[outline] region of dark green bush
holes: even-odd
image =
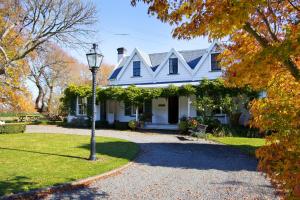
[[[212,118],[205,117],[207,118],[205,118],[201,117],[197,117],[197,121],[201,124],[207,125],[208,126],[206,130],[206,132],[212,133],[214,130],[220,128],[222,126],[219,120]]]
[[[184,116],[180,118],[180,121],[178,127],[179,125],[179,132],[182,134],[188,134],[188,127],[189,129],[188,125],[188,121],[187,117]]]
[[[217,127],[212,130],[212,134],[217,137],[224,137],[228,136],[229,137],[233,136],[233,133],[234,131],[231,127],[224,125]]]
[[[128,130],[129,129],[128,122],[122,122],[116,121],[114,124],[114,128],[118,130]]]
[[[66,125],[69,127],[80,128],[84,128],[91,127],[91,125],[90,120],[83,117],[79,117],[72,119],[72,121]]]
[[[259,130],[255,128],[252,128],[239,125],[239,126],[222,125],[212,130],[212,134],[215,136],[219,137],[230,136],[242,137],[255,138],[260,138],[264,137],[265,134],[259,132]]]
[[[109,125],[107,121],[105,120],[99,120],[101,121],[96,121],[95,123],[95,127],[98,128],[109,128]]]
[[[18,133],[24,133],[26,128],[26,124],[20,123],[10,123],[8,124],[0,125],[0,134]]]

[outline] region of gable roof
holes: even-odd
[[[210,46],[210,47],[205,49],[187,50],[177,51],[174,49],[172,49],[168,52],[155,53],[147,54],[143,52],[136,48],[135,48],[130,56],[126,56],[120,61],[118,65],[112,73],[109,79],[114,79],[118,78],[119,74],[121,76],[123,72],[127,66],[130,62],[134,55],[138,55],[140,57],[141,61],[143,61],[146,67],[152,75],[156,75],[158,73],[156,69],[160,70],[160,66],[164,64],[172,54],[175,54],[187,69],[187,70],[193,74],[195,74],[199,69],[202,64],[207,57],[209,52],[210,52],[217,43],[218,42],[213,42]]]
[[[213,41],[213,42],[208,49],[204,50],[206,51],[200,59],[194,68],[193,73],[196,74],[199,70],[207,57],[208,57],[210,52],[212,51],[215,46],[216,46],[220,47],[219,43],[217,41]]]
[[[146,67],[147,71],[153,76],[152,70],[151,69],[151,65],[149,56],[144,53],[137,48],[135,48],[129,57],[125,57],[124,60],[120,61],[122,64],[122,62],[126,63],[124,65],[118,74],[115,78],[115,79],[119,79],[120,77],[124,72],[127,67],[130,63],[131,61],[134,57],[136,55],[140,58],[141,62],[143,62]],[[114,73],[115,69],[113,72]]]
[[[123,66],[116,68],[112,73],[109,78],[109,80],[116,79],[116,78],[121,70],[122,70]]]

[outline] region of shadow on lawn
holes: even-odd
[[[28,181],[31,180],[27,177],[23,176],[16,176],[12,178],[7,180],[0,180],[0,198],[1,200],[1,196],[6,195],[4,194],[9,194],[18,192],[23,191],[27,191],[30,187],[31,186],[35,184],[34,182]]]
[[[0,147],[0,149],[5,150],[19,151],[23,152],[32,153],[44,155],[50,155],[64,157],[70,158],[83,159],[87,159],[83,157],[69,155],[63,154],[59,154],[51,153],[43,152],[28,150],[20,149],[10,148],[6,148]]]

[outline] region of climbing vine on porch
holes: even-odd
[[[198,85],[194,85],[188,84],[181,86],[170,85],[165,88],[143,88],[137,87],[133,85],[123,88],[118,86],[114,86],[103,88],[97,88],[96,94],[97,96],[97,101],[113,100],[122,101],[135,105],[139,105],[148,100],[155,99],[160,97],[167,98],[170,96],[188,96],[195,95],[198,97],[208,96],[207,95],[216,97],[227,95],[231,96],[235,96],[240,93],[246,94],[249,96],[253,96],[258,93],[253,91],[249,88],[235,89],[237,88],[225,88],[223,81],[224,80],[218,79],[216,80],[204,80]],[[63,106],[64,112],[74,113],[74,102],[76,102],[76,96],[90,98],[92,94],[91,87],[86,85],[75,85],[73,84],[64,90],[64,95],[61,99]]]

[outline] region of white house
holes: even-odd
[[[222,72],[215,57],[220,53],[220,46],[215,42],[206,49],[189,50],[179,51],[172,49],[168,52],[147,54],[138,49],[134,49],[130,55],[126,55],[126,48],[118,48],[118,63],[109,78],[109,86],[116,86],[127,87],[130,85],[134,85],[138,87],[154,88],[167,87],[171,84],[177,86],[181,86],[185,84],[191,84],[195,85],[204,79],[215,79],[222,76]],[[148,112],[152,113],[152,118],[146,124],[145,128],[153,129],[157,128],[176,129],[180,118],[184,116],[191,117],[197,116],[197,111],[191,102],[195,99],[195,96],[187,97],[179,96],[181,97],[158,98],[149,102],[145,102],[142,108],[137,109],[133,106],[129,105],[125,105],[125,103],[112,100],[108,100],[96,106],[96,120],[106,120],[111,124],[115,121],[126,122],[137,118],[138,113]],[[86,115],[86,111],[87,103],[86,99],[77,98],[77,106],[76,115],[81,116]],[[70,120],[77,116],[68,116]],[[221,121],[225,119],[220,118]]]

